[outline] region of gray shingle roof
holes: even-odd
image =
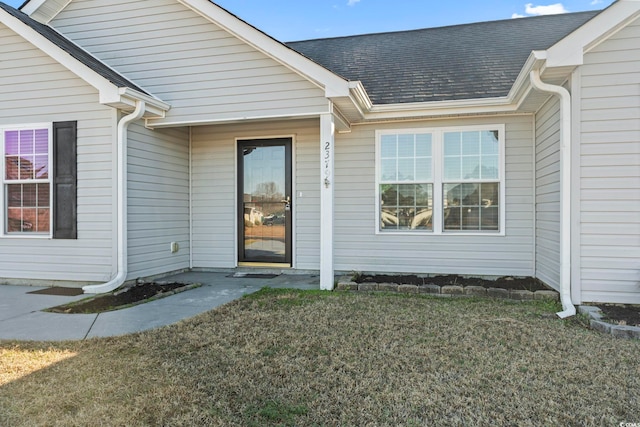
[[[596,11],[478,23],[428,29],[292,42],[287,45],[337,74],[352,81],[361,80],[374,104],[384,104],[437,101],[500,97],[507,95],[526,61],[532,51],[547,49],[596,15]]]
[[[127,87],[148,95],[148,93],[97,59],[50,27],[42,24],[32,19],[24,13],[9,6],[0,1],[0,8],[16,18],[49,40],[74,58],[88,67],[112,83],[117,87]]]

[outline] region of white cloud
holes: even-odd
[[[531,3],[525,4],[525,11],[526,15],[515,13],[512,16],[512,18],[522,18],[527,16],[531,16],[550,15],[568,13],[568,11],[562,3],[558,3],[549,5],[541,5],[535,6]],[[596,2],[600,2],[603,0],[591,0]]]
[[[361,1],[362,0],[348,0],[347,5],[349,6],[353,6],[357,4],[357,3]]]
[[[559,3],[546,6],[534,6],[530,3],[526,5],[526,13],[530,15],[548,15],[568,13],[568,10],[564,7],[562,3]]]
[[[603,3],[603,0],[594,0],[589,4],[593,5],[597,5]]]

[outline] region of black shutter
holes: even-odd
[[[77,152],[76,148],[77,130],[77,122],[53,122],[53,239],[77,239]]]

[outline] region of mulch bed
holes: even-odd
[[[621,325],[634,326],[640,326],[640,306],[636,305],[603,304],[598,304],[597,307],[603,312],[604,316],[603,320]]]
[[[151,282],[138,284],[118,290],[112,293],[95,297],[48,309],[47,311],[58,313],[73,314],[81,314],[98,313],[117,310],[157,299],[200,286],[196,284],[175,283],[162,283]]]
[[[358,275],[352,280],[357,283],[392,283],[418,285],[418,286],[432,284],[440,286],[456,285],[465,287],[468,286],[481,286],[487,288],[499,288],[511,290],[526,290],[534,292],[540,290],[550,290],[538,280],[530,277],[518,278],[508,276],[499,278],[495,280],[490,280],[472,277],[467,278],[456,275],[445,275],[430,277],[420,277],[416,275]]]

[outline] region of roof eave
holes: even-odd
[[[511,113],[516,112],[518,107],[512,101],[509,97],[497,97],[493,98],[469,99],[459,100],[394,104],[378,105],[374,105],[369,112],[365,114],[364,120],[368,121],[398,119],[404,119],[447,116]]]
[[[100,103],[123,111],[129,112],[134,110],[139,101],[145,101],[145,112],[143,116],[144,119],[164,118],[171,107],[170,105],[158,99],[131,88],[127,87],[119,87],[116,92],[112,92],[108,94],[100,93]]]

